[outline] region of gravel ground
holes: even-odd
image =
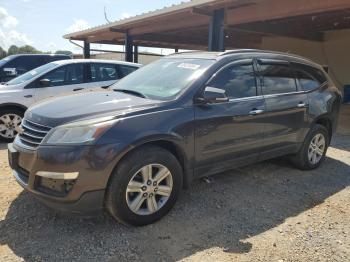
[[[116,223],[107,215],[91,218],[70,217],[58,214],[41,205],[19,187],[12,177],[7,162],[6,145],[0,145],[0,166],[2,171],[0,175],[0,261],[59,261],[63,260],[90,261],[173,261],[177,260],[192,261],[350,261],[350,255],[350,157],[350,106],[342,108],[342,123],[329,151],[326,162],[319,170],[304,172],[295,169],[287,162],[281,159],[260,163],[214,176],[209,183],[202,181],[196,181],[191,188],[183,193],[173,211],[158,223],[142,228],[127,227]]]

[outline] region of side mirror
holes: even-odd
[[[51,84],[51,80],[47,79],[41,79],[39,82],[41,87],[49,87]]]
[[[229,99],[226,94],[225,91],[225,90],[213,87],[207,86],[204,91],[203,97],[199,97],[197,100],[198,102],[206,104],[211,104],[227,102],[229,101]]]

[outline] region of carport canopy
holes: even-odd
[[[137,46],[182,49],[221,51],[226,49],[245,48],[260,48],[263,36],[283,36],[314,41],[323,41],[325,32],[330,31],[350,28],[350,0],[295,0],[291,1],[281,0],[194,0],[180,4],[92,28],[78,32],[65,35],[65,39],[84,41],[84,57],[90,57],[90,43],[120,45],[126,45],[126,61],[134,61],[137,57]],[[133,48],[136,52],[133,57]]]

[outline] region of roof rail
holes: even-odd
[[[301,59],[305,61],[306,61],[310,62],[314,64],[316,63],[307,58],[294,54],[293,54],[286,52],[282,52],[270,50],[252,49],[236,49],[232,50],[229,50],[221,53],[219,56],[223,56],[232,54],[245,53],[251,53],[258,52],[270,54],[275,54],[284,55],[295,58]]]
[[[215,54],[219,57],[236,54],[249,53],[260,53],[271,54],[282,55],[287,56],[291,58],[295,58],[301,60],[308,63],[309,64],[317,65],[317,63],[316,63],[310,59],[297,55],[286,52],[282,52],[270,50],[254,49],[232,49],[234,50],[230,50],[222,52],[218,52],[200,51],[185,51],[172,54],[168,56],[174,56],[183,54],[187,54],[206,53],[211,53]]]

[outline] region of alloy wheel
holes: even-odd
[[[163,207],[168,200],[171,194],[173,187],[173,178],[171,173],[168,168],[162,165],[158,164],[150,164],[143,167],[135,173],[129,182],[126,191],[126,198],[127,204],[131,211],[138,215],[150,215],[155,213]]]
[[[314,165],[318,164],[319,162],[322,158],[326,148],[326,140],[324,135],[320,133],[319,133],[315,135],[311,141],[308,151],[308,158],[310,163]]]
[[[22,117],[16,114],[5,114],[0,117],[0,136],[7,139],[14,139],[17,134],[22,121]]]

